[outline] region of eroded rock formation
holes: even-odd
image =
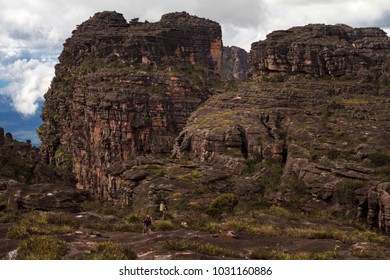
[[[243,49],[234,46],[232,47],[223,47],[223,54],[222,67],[221,78],[226,80],[235,79],[243,79],[247,78],[248,73],[250,66],[248,53]]]
[[[9,131],[4,138],[4,130],[0,127],[0,201],[6,205],[9,210],[16,211],[19,209],[31,209],[51,211],[76,211],[80,209],[79,203],[89,198],[89,194],[87,191],[77,190],[75,186],[75,181],[72,174],[62,169],[57,169],[47,165],[41,161],[38,148],[34,147],[27,143],[23,143],[12,139],[12,135]]]
[[[382,65],[388,58],[390,47],[390,42],[389,38],[384,31],[378,28],[353,28],[349,26],[340,24],[336,25],[311,24],[303,27],[296,27],[286,30],[274,31],[268,35],[266,40],[253,43],[250,56],[251,62],[253,69],[253,74],[257,74],[267,72],[306,73],[317,77],[322,77],[328,75],[335,77],[350,75],[356,77],[359,73],[363,79],[368,79],[364,72],[370,71],[374,76],[380,74]]]
[[[136,20],[127,23],[121,14],[114,12],[103,12],[97,14],[79,26],[65,44],[56,69],[56,75],[47,94],[42,116],[45,123],[39,131],[42,142],[43,155],[48,164],[67,167],[75,172],[79,188],[90,189],[96,198],[109,199],[115,176],[108,173],[109,168],[117,163],[129,161],[138,155],[153,153],[169,155],[176,137],[185,124],[190,113],[209,97],[208,81],[220,73],[222,60],[222,48],[221,29],[218,23],[184,13],[175,13],[164,15],[158,23],[141,23]]]
[[[75,172],[78,188],[90,190],[95,198],[121,205],[151,205],[175,192],[189,197],[195,189],[209,188],[215,193],[231,192],[245,196],[260,195],[260,200],[301,209],[304,214],[326,210],[331,214],[358,217],[388,232],[388,188],[385,182],[388,178],[389,124],[388,93],[390,42],[385,33],[376,27],[355,29],[344,25],[311,25],[273,32],[265,40],[253,44],[251,52],[251,79],[238,83],[219,84],[218,94],[211,95],[210,88],[216,86],[212,81],[219,75],[238,78],[245,77],[245,53],[236,48],[225,49],[223,62],[221,32],[218,23],[181,13],[166,14],[158,23],[141,23],[135,19],[128,23],[121,14],[103,11],[79,26],[65,43],[51,88],[47,94],[42,116],[46,123],[39,129],[45,163]],[[194,164],[182,164],[189,160]]]

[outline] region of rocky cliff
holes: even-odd
[[[250,56],[252,66],[249,80],[237,83],[218,83],[218,76],[241,78],[245,76],[246,60],[245,51],[235,48],[222,48],[221,29],[217,23],[182,13],[167,14],[157,23],[140,23],[136,18],[127,23],[122,15],[114,12],[104,12],[97,14],[79,26],[65,44],[42,113],[45,124],[39,129],[44,160],[49,164],[75,173],[78,187],[89,190],[95,198],[116,204],[136,207],[153,206],[156,201],[167,198],[177,201],[173,194],[181,194],[183,200],[193,198],[193,191],[208,190],[212,193],[233,193],[245,199],[252,198],[265,204],[283,205],[310,214],[325,211],[334,216],[360,217],[372,225],[390,231],[389,178],[389,91],[389,39],[382,30],[375,28],[356,29],[343,25],[311,25],[273,32],[265,40],[253,44]]]
[[[96,198],[111,199],[110,193],[116,193],[116,183],[112,183],[120,173],[110,174],[109,170],[113,165],[129,161],[136,156],[153,153],[169,155],[177,135],[184,126],[189,115],[210,95],[208,82],[221,72],[222,48],[221,29],[219,23],[182,13],[165,14],[158,23],[140,23],[136,18],[128,23],[121,14],[114,12],[103,12],[96,14],[78,27],[64,45],[64,49],[59,58],[60,63],[56,67],[56,75],[47,94],[42,116],[45,123],[39,130],[42,143],[43,156],[48,164],[72,169],[77,177],[79,188],[89,189]],[[121,198],[122,203],[126,203],[126,190]]]
[[[382,30],[373,28],[365,29],[355,29],[342,25],[331,26],[319,25],[310,25],[271,33],[266,40],[253,44],[251,52],[252,79],[230,88],[226,88],[223,93],[212,97],[190,117],[186,126],[177,139],[173,154],[179,158],[184,156],[198,162],[211,163],[224,166],[232,172],[257,181],[264,191],[264,197],[273,203],[298,207],[305,213],[331,212],[337,215],[358,216],[371,224],[390,232],[389,179],[390,150],[389,141],[389,90],[387,66],[390,55],[389,39]],[[338,77],[330,80],[329,76]]]
[[[253,74],[272,72],[299,73],[308,74],[318,77],[322,77],[328,75],[334,77],[349,75],[352,77],[359,75],[361,79],[371,79],[381,74],[384,63],[388,63],[390,46],[390,42],[388,37],[384,31],[378,28],[353,28],[349,26],[340,24],[336,25],[312,24],[301,27],[296,27],[286,30],[274,31],[268,35],[266,40],[253,43],[250,56],[251,62],[253,69]]]
[[[0,126],[0,205],[7,205],[8,210],[16,211],[19,209],[32,209],[52,211],[64,210],[65,211],[75,211],[80,209],[78,203],[87,199],[89,196],[88,192],[75,189],[75,180],[71,173],[64,171],[66,170],[52,168],[41,161],[38,148],[34,147],[29,143],[24,143],[14,140],[12,134],[8,131],[4,136],[4,130]]]
[[[249,59],[248,53],[243,49],[236,47],[227,47],[223,46],[223,54],[222,65],[221,78],[225,80],[236,79],[243,79],[247,78],[248,72],[250,68]]]

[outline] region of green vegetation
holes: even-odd
[[[83,256],[77,256],[81,259],[88,260],[133,260],[137,258],[136,254],[131,247],[125,244],[121,244],[109,241],[104,241],[97,243],[95,247],[91,249],[91,253],[82,255]]]
[[[262,79],[264,82],[275,83],[281,83],[287,81],[289,79],[290,75],[282,73],[271,73],[273,74],[264,75],[263,74]]]
[[[385,182],[390,182],[390,166],[385,166],[383,167],[377,168],[374,172],[379,178]]]
[[[187,182],[200,183],[200,178],[203,176],[202,171],[198,170],[192,170],[191,172],[183,174],[180,174],[176,176],[175,177],[176,180],[181,181]]]
[[[215,256],[228,257],[237,258],[241,256],[237,253],[231,250],[225,248],[219,247],[209,243],[191,242],[181,242],[171,241],[167,241],[162,244],[163,249],[177,251],[191,250],[197,252],[197,253],[211,256]]]
[[[368,101],[366,100],[364,100],[356,98],[352,98],[348,99],[343,99],[342,102],[343,105],[364,105],[368,104]]]
[[[266,169],[267,169],[267,173],[260,179],[260,183],[264,188],[266,190],[277,190],[280,185],[280,179],[283,171],[283,167],[281,162],[277,159],[270,158],[272,159],[263,160],[263,164]]]
[[[245,165],[244,166],[242,170],[242,174],[247,175],[248,175],[252,174],[261,169],[262,164],[261,163],[258,159],[246,159],[244,162]]]
[[[63,151],[60,147],[55,153],[55,159],[56,167],[57,167],[64,170],[71,171],[73,166],[72,158],[71,153]]]
[[[324,260],[341,259],[337,247],[333,248],[335,249],[322,252],[313,253],[307,252],[293,253],[289,253],[284,251],[280,249],[267,250],[263,249],[258,249],[252,252],[250,256],[251,259],[275,260]]]
[[[43,235],[64,234],[72,232],[79,227],[78,222],[65,213],[36,212],[32,212],[24,215],[19,221],[12,225],[7,234],[7,238],[23,239],[33,235]]]
[[[390,165],[390,155],[386,153],[378,151],[372,154],[370,154],[368,158],[375,167],[380,167],[388,165]]]
[[[6,161],[1,163],[0,166],[0,177],[8,178],[16,180],[23,182],[30,182],[33,178],[33,171],[30,164],[25,160],[19,156],[17,156],[11,155]]]
[[[381,180],[386,182],[390,182],[390,155],[387,153],[380,151],[376,151],[378,152],[373,153],[368,156],[368,158],[370,161],[372,166],[375,167],[374,174]]]
[[[332,160],[334,160],[338,159],[341,153],[341,152],[335,149],[330,149],[332,150],[327,151],[327,153],[326,153],[328,158]]]
[[[22,241],[19,246],[17,258],[21,260],[59,260],[65,255],[67,250],[68,250],[68,246],[66,242],[49,236],[32,236]]]
[[[220,111],[216,112],[204,112],[197,117],[195,123],[201,128],[218,128],[219,130],[223,130],[228,128],[229,127],[233,124],[233,118],[237,115],[232,111]]]
[[[354,248],[352,251],[352,255],[359,258],[364,259],[383,259],[384,255],[385,247],[376,245],[369,245],[363,248]]]
[[[171,220],[161,220],[159,221],[154,222],[153,227],[156,230],[162,231],[166,231],[173,230],[175,227]]]
[[[348,180],[342,182],[337,185],[333,195],[335,200],[336,201],[342,205],[352,206],[352,205],[356,203],[355,192],[358,188],[364,187],[364,183],[362,181],[356,180]]]
[[[231,193],[226,193],[228,194],[222,194],[217,197],[210,203],[208,208],[207,209],[207,214],[208,214],[213,217],[218,218],[224,213],[231,213],[235,207],[238,203],[238,199],[236,195]]]

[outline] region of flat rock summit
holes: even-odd
[[[98,250],[105,246],[114,246],[122,258],[161,259],[202,258],[305,259],[390,259],[390,82],[390,38],[379,28],[355,28],[345,25],[312,24],[271,32],[265,40],[254,42],[249,53],[237,47],[224,47],[221,28],[217,22],[180,12],[163,15],[158,22],[140,22],[137,18],[127,21],[120,12],[99,12],[79,25],[65,42],[42,112],[43,125],[37,130],[42,143],[39,149],[12,139],[12,134],[0,130],[0,232],[4,241],[0,249],[6,259],[7,252],[17,248],[19,258],[28,258],[24,244],[40,237],[63,244],[64,250],[51,258],[111,258]],[[154,232],[149,236],[142,236],[142,217],[148,213],[155,217]],[[160,218],[159,204],[163,201],[169,204],[168,214]],[[55,231],[55,238],[49,227],[65,225],[69,228]],[[46,221],[36,226],[37,216]]]

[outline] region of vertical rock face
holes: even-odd
[[[4,129],[0,127],[0,145],[3,145],[5,143],[4,130]]]
[[[184,12],[164,15],[159,23],[141,23],[134,19],[128,24],[121,14],[114,12],[103,12],[97,14],[79,26],[64,45],[64,49],[59,58],[60,62],[56,67],[56,75],[45,97],[46,101],[42,113],[44,124],[39,130],[42,146],[43,155],[47,163],[61,167],[71,169],[75,172],[78,182],[78,187],[89,189],[97,199],[115,199],[109,195],[117,192],[111,190],[115,176],[108,171],[113,165],[130,161],[134,156],[152,153],[156,155],[169,153],[176,137],[192,111],[209,96],[207,85],[209,79],[220,73],[222,60],[222,50],[221,29],[218,23],[192,16]]]
[[[273,72],[304,73],[319,77],[327,75],[336,77],[346,75],[357,75],[359,71],[370,70],[379,73],[383,62],[388,56],[390,48],[390,42],[389,38],[384,31],[378,28],[353,28],[346,25],[335,25],[311,24],[303,27],[294,27],[288,30],[276,31],[269,34],[266,40],[253,43],[250,56],[254,74]]]
[[[234,46],[232,47],[223,47],[223,58],[221,78],[229,80],[234,78],[235,79],[242,79],[246,78],[250,67],[248,53],[243,49]]]
[[[266,40],[252,45],[251,57],[253,78],[242,82],[217,95],[213,96],[191,115],[186,126],[177,138],[173,153],[176,157],[223,166],[231,172],[256,179],[264,192],[264,196],[269,202],[277,204],[297,203],[302,211],[308,213],[327,210],[354,218],[357,216],[372,226],[381,228],[386,232],[390,232],[390,198],[389,193],[390,143],[387,139],[389,135],[389,60],[390,54],[389,39],[382,30],[374,28],[355,29],[342,25],[333,26],[310,25],[271,33]],[[332,79],[318,78],[330,74]]]

